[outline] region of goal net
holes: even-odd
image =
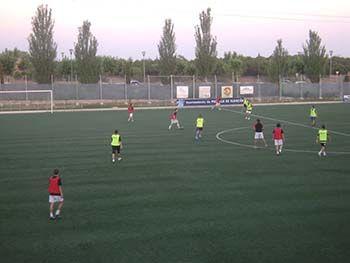
[[[0,112],[19,112],[23,111],[40,112],[49,112],[53,113],[53,95],[52,90],[0,90]]]

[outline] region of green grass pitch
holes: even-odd
[[[309,128],[309,106],[256,106],[253,113],[273,119],[260,118],[265,126],[265,136],[269,144],[268,149],[253,149],[219,141],[216,136],[219,131],[229,130],[219,137],[230,142],[252,145],[253,132],[252,127],[253,121],[244,120],[238,107],[217,111],[206,109],[180,109],[178,117],[185,130],[168,130],[170,110],[139,110],[135,112],[135,123],[127,123],[127,111],[55,113],[45,114],[0,115],[0,259],[2,263],[29,262],[200,262],[308,262],[350,262],[350,104],[345,104],[318,105],[319,123],[325,123],[332,132],[328,150],[333,153],[322,159],[317,155],[316,130]],[[61,221],[48,222],[48,205],[47,182],[53,168],[59,168],[63,181],[65,201]],[[281,120],[286,136],[286,148],[297,152],[284,151],[281,156],[274,155],[271,137],[272,125],[276,124],[275,118]],[[116,128],[120,131],[124,145],[122,162],[112,165],[110,153],[110,135]],[[194,122],[200,112],[205,120],[204,138],[199,144],[194,141]]]

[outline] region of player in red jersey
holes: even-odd
[[[175,123],[176,124],[178,129],[181,129],[181,127],[179,122],[177,118],[178,109],[176,109],[171,113],[170,118],[170,124],[168,128],[170,131],[172,127]]]
[[[128,106],[128,115],[129,113],[128,122],[132,121],[131,122],[135,121],[134,120],[133,116],[134,112],[134,107],[132,103],[130,102]]]
[[[215,100],[215,104],[212,108],[212,110],[216,109],[221,110],[221,97],[219,96],[217,96]]]
[[[49,201],[50,207],[49,206],[50,213],[50,217],[48,219],[53,220],[60,217],[60,213],[62,209],[64,201],[63,194],[62,181],[59,175],[59,171],[58,169],[54,169],[53,174],[49,179],[49,184],[48,188],[49,196]],[[54,214],[54,209],[55,203],[58,203],[58,208]]]
[[[279,155],[282,151],[283,143],[285,139],[284,134],[284,132],[282,128],[281,127],[280,123],[277,123],[277,124],[273,131],[273,138],[276,150],[276,154]]]

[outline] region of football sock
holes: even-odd
[[[50,212],[50,217],[53,218],[54,216],[52,212]]]
[[[57,210],[56,212],[56,216],[58,216],[60,214],[60,210]]]

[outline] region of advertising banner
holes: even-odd
[[[211,96],[211,87],[209,86],[199,86],[199,98],[210,98]]]
[[[190,99],[178,100],[178,105],[185,106],[208,106],[214,105],[216,100],[211,98],[209,99]],[[242,104],[243,102],[243,98],[227,98],[225,99],[221,99],[221,105],[229,105]]]
[[[222,86],[221,89],[222,98],[233,98],[233,87],[231,86]]]
[[[177,98],[188,98],[188,86],[177,86]]]
[[[250,95],[254,94],[254,86],[240,86],[240,95]]]

